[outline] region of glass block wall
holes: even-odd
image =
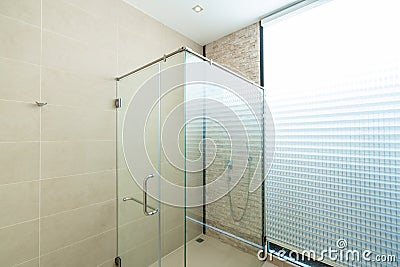
[[[395,1],[386,1],[378,6],[366,1],[347,1],[335,0],[276,23],[264,26],[265,77],[268,88],[267,100],[275,123],[276,152],[274,162],[267,178],[266,190],[267,238],[271,242],[296,251],[313,250],[319,258],[323,250],[331,248],[340,252],[358,251],[361,258],[331,258],[326,255],[321,260],[331,265],[344,266],[400,266],[400,58],[398,50],[400,42],[394,30],[400,21],[395,11]],[[380,261],[379,256],[393,256],[390,261]],[[361,255],[365,251],[371,251],[371,255],[364,260]]]

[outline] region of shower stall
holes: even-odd
[[[257,260],[257,252],[265,249],[265,209],[264,178],[266,170],[266,142],[270,142],[272,134],[267,135],[265,118],[264,91],[262,87],[198,54],[187,48],[180,49],[127,74],[117,78],[117,148],[118,254],[116,261],[119,266],[261,266],[264,262]],[[206,265],[207,259],[217,265]],[[245,256],[234,259],[240,252]]]

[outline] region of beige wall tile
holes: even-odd
[[[119,0],[65,0],[65,2],[67,2],[82,9],[91,14],[97,17],[100,17],[108,20],[112,23],[116,23],[118,19],[119,15],[118,11],[119,11],[120,2],[123,2]]]
[[[7,74],[0,77],[0,99],[24,101],[33,104],[0,101],[0,124],[2,128],[0,136],[0,184],[39,179],[39,142],[1,143],[19,141],[39,141],[39,117],[41,109],[43,117],[43,140],[57,140],[42,143],[42,178],[70,176],[56,179],[42,180],[42,215],[55,214],[42,218],[42,253],[54,251],[41,257],[41,266],[78,266],[83,263],[89,266],[110,266],[116,253],[116,232],[112,230],[98,236],[90,237],[115,226],[116,213],[115,200],[73,210],[69,210],[109,199],[114,197],[115,179],[115,141],[76,141],[87,138],[102,139],[115,139],[115,116],[113,105],[115,94],[114,78],[118,72],[125,73],[185,44],[195,49],[202,48],[189,40],[120,0],[0,0],[0,17],[0,73]],[[28,267],[38,266],[38,235],[39,223],[35,221],[0,229],[0,265],[8,266],[23,262],[22,266]],[[0,186],[0,200],[6,208],[0,206],[0,226],[29,218],[37,213],[37,182]],[[157,240],[145,240],[131,254],[138,264],[148,265],[156,260],[157,253],[147,254],[157,249]],[[142,205],[130,201],[120,210],[122,215],[126,214],[126,221],[143,218]],[[50,105],[40,109],[33,102],[39,98],[40,82],[42,87],[41,98]],[[43,41],[40,36],[41,4],[43,1]],[[153,235],[156,229],[145,224],[135,230],[149,229]],[[143,193],[137,191],[133,192],[140,200]],[[96,111],[91,109],[113,110],[109,112]],[[42,77],[40,81],[40,66],[42,61]],[[97,174],[82,173],[105,171]],[[172,218],[169,225],[174,225]],[[63,142],[59,140],[76,140]]]
[[[107,260],[116,256],[116,251],[115,247],[116,241],[116,230],[111,230],[106,232],[78,243],[77,243],[41,257],[41,267],[61,267],[84,266],[96,266],[103,263]]]
[[[184,224],[184,208],[168,206],[169,205],[162,204],[161,208],[162,218],[162,229],[163,233],[165,233],[175,228]]]
[[[4,185],[0,185],[0,228],[29,220],[35,219],[39,217],[39,182],[35,181],[36,182],[25,182],[16,184]]]
[[[60,140],[58,141],[85,140],[115,140],[116,136],[115,135],[116,115],[114,110],[104,111],[93,109],[47,105],[42,111],[42,141],[53,141]]]
[[[34,65],[16,61],[4,59],[0,59],[0,73],[3,75],[0,75],[0,99],[9,100],[13,100],[31,102],[33,103],[34,101],[39,100],[40,80],[40,70],[39,66]]]
[[[1,172],[0,180],[0,184],[13,183],[24,181],[28,181],[35,180],[39,179],[39,142],[20,142],[16,143],[0,143],[0,174]]]
[[[41,13],[41,5],[40,0],[2,0],[0,3],[0,13],[7,16],[24,21],[28,23],[33,24],[40,27]]]
[[[58,34],[46,31],[43,31],[43,66],[87,75],[92,75],[108,79],[116,78],[117,64],[116,51],[108,48],[107,49],[98,47],[91,46],[83,42],[68,38]]]
[[[201,46],[192,41],[175,31],[170,29],[126,3],[121,2],[120,13],[119,11],[118,48],[118,60],[119,64],[117,73],[122,74],[139,67],[163,55],[174,51],[183,46],[187,46],[200,53],[202,50]],[[137,51],[147,51],[144,53],[137,53]],[[131,27],[131,25],[137,25],[137,27]],[[142,30],[146,28],[146,32]]]
[[[169,51],[173,51],[179,48],[180,47],[185,46],[190,48],[194,51],[200,54],[202,54],[202,46],[198,45],[198,44],[172,29],[167,27],[164,27],[162,32],[163,38],[163,45],[165,50]]]
[[[106,202],[54,215],[41,218],[41,255],[45,254],[58,249],[62,248],[71,244],[104,232],[114,228],[116,224],[115,201],[111,200]],[[108,257],[103,260],[106,260]]]
[[[96,203],[102,202],[116,198],[115,187],[115,171],[111,170],[102,172],[51,179],[41,181],[41,215],[44,216]]]
[[[122,201],[123,197],[132,197],[140,201],[142,201],[143,197],[143,193],[138,193],[134,194],[120,195],[119,199],[118,200],[118,225],[122,225],[145,218],[145,216],[143,212],[143,205],[134,201]]]
[[[143,22],[137,22],[139,27],[127,30],[127,29],[119,26],[118,35],[118,71],[119,75],[124,74],[160,57],[165,53],[172,52],[170,51],[164,51],[162,44],[161,27],[160,25],[155,24],[156,29],[151,29]],[[149,31],[144,31],[140,28],[147,28]],[[138,51],[147,51],[139,54]],[[139,43],[138,40],[142,40]]]
[[[135,8],[131,5],[124,1],[119,1],[118,6],[118,25],[123,28],[132,32],[130,33],[141,33],[148,36],[139,42],[146,43],[146,40],[154,40],[154,38],[161,38],[162,30],[167,27],[161,23],[153,18],[147,15],[138,9]],[[150,36],[152,35],[159,35],[157,36]],[[136,27],[132,27],[133,24]]]
[[[119,226],[119,239],[118,241],[120,254],[137,247],[140,247],[144,243],[151,237],[157,237],[158,231],[158,220],[157,216],[146,216],[139,220],[134,221],[121,226]]]
[[[40,28],[35,27],[31,25],[8,18],[0,15],[0,57],[4,57],[14,59],[25,61],[30,63],[39,64],[40,62]]]
[[[116,33],[117,29],[116,24],[110,22],[110,20],[106,20],[93,16],[77,6],[72,5],[60,0],[43,0],[43,29],[55,32],[83,42],[93,47],[107,49],[115,51],[116,47]]]
[[[42,178],[49,178],[93,172],[115,169],[115,141],[74,141],[72,142],[43,142],[42,147]]]
[[[121,254],[120,255],[124,262],[131,264],[134,263],[136,267],[137,266],[148,266],[157,261],[158,255],[157,249],[158,247],[158,238],[153,238],[155,239],[149,239],[136,248]]]
[[[162,234],[161,238],[162,242],[162,255],[164,256],[170,253],[180,247],[184,244],[184,227],[185,226],[181,225],[166,232]]]
[[[118,184],[119,190],[118,192],[120,196],[127,196],[141,193],[142,191],[138,184],[134,181],[127,168],[123,168],[125,169],[118,169]]]
[[[72,73],[53,69],[43,68],[42,71],[42,98],[50,104],[83,107],[115,110],[114,101],[116,97],[116,83],[114,79],[100,79],[86,75]]]
[[[202,226],[196,223],[189,220],[186,220],[186,240],[188,241],[193,239],[197,237],[201,234],[202,234]]]
[[[97,266],[98,267],[116,267],[115,261],[115,257]]]
[[[39,267],[39,258],[35,258],[35,259],[30,260],[20,264],[19,264],[14,267]]]
[[[39,108],[35,104],[14,102],[8,101],[0,101],[0,115],[1,113],[0,122],[1,127],[0,136],[0,142],[5,141],[5,142],[22,141],[39,141]]]
[[[38,220],[20,224],[5,228],[0,229],[0,261],[2,266],[10,266],[27,261],[36,257],[38,257],[38,252],[39,244],[38,233],[39,229]]]

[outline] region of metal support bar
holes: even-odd
[[[177,50],[168,54],[164,55],[161,57],[145,65],[125,74],[121,76],[114,78],[118,81],[132,74],[151,66],[159,62],[163,61],[165,62],[167,58],[168,58],[182,52],[187,52],[201,59],[210,63],[210,65],[215,66],[241,79],[263,90],[264,90],[264,87],[260,85],[229,69],[196,52],[186,47],[182,47]]]
[[[163,61],[172,56],[181,52],[185,51],[186,48],[184,47],[182,47],[177,50],[171,53],[164,55],[163,56],[163,57],[157,59],[145,65],[134,70],[116,78],[117,82],[118,81],[130,75],[139,71],[155,64],[159,62]]]

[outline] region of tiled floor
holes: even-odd
[[[214,238],[202,235],[201,237],[205,241],[199,243],[194,240],[190,241],[187,245],[187,266],[190,267],[275,267],[276,265],[259,261],[256,255],[252,255],[241,251]],[[183,266],[183,247],[180,248],[165,256],[162,260],[162,267],[179,267]],[[157,263],[153,263],[150,267],[158,267]]]

